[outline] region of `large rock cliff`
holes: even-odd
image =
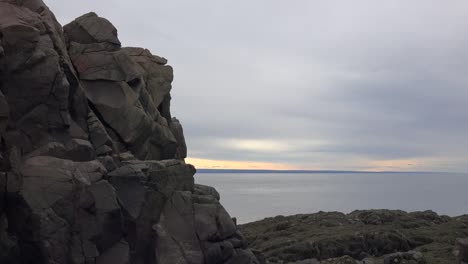
[[[246,249],[244,241],[235,224],[219,202],[219,196],[214,188],[194,184],[195,167],[184,162],[187,152],[181,124],[170,113],[170,94],[173,72],[166,59],[153,55],[148,50],[140,48],[122,48],[115,28],[109,21],[92,13],[84,15],[62,28],[52,13],[41,0],[0,0],[0,222],[0,263],[71,264],[93,263],[102,264],[183,264],[222,263],[241,264],[258,263],[250,250]]]

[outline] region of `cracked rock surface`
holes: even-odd
[[[164,58],[154,55],[147,49],[121,47],[115,27],[107,20],[93,13],[85,14],[62,28],[46,5],[40,0],[0,0],[0,253],[0,263],[11,264],[204,264],[251,264],[259,263],[246,244],[235,223],[219,202],[219,195],[214,188],[194,184],[195,167],[184,162],[187,150],[181,123],[171,115],[170,106],[173,71]]]

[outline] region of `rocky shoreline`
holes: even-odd
[[[246,238],[249,247],[253,248],[261,263],[282,263],[307,264],[318,263],[337,264],[341,263],[382,264],[398,263],[417,264],[451,264],[458,263],[457,258],[458,253],[457,238],[468,236],[468,215],[456,217],[443,216],[430,211],[408,213],[403,211],[393,210],[367,210],[357,211],[347,214],[336,212],[322,212],[289,216],[278,216],[242,225],[239,228]]]

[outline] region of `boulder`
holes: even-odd
[[[64,27],[64,29],[67,33],[67,37],[68,41],[74,41],[82,44],[99,43],[110,43],[120,47],[121,44],[117,36],[117,30],[109,21],[104,18],[98,17],[95,13],[91,12],[76,19],[72,22]]]

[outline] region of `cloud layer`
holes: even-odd
[[[63,24],[84,13],[93,11],[111,20],[119,30],[119,37],[125,46],[147,46],[153,53],[167,57],[175,69],[172,112],[182,120],[187,138],[190,157],[198,159],[275,164],[304,169],[434,170],[439,171],[468,171],[468,21],[466,17],[468,2],[463,0],[445,1],[418,0],[414,1],[383,1],[361,0],[349,2],[332,0],[312,1],[305,0],[289,1],[260,0],[256,1],[181,1],[161,1],[85,0],[77,2],[49,0],[48,4]]]

